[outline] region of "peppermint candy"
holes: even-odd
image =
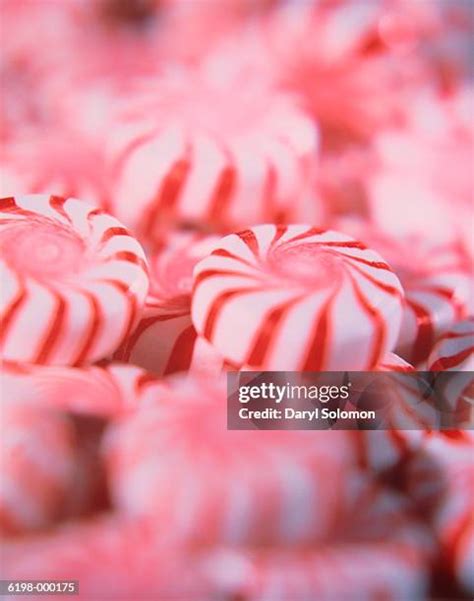
[[[193,377],[188,375],[164,380],[153,401],[147,402],[140,411],[121,420],[110,428],[104,444],[104,453],[113,505],[125,515],[151,518],[159,533],[162,527],[170,528],[179,542],[216,543],[284,543],[317,541],[326,539],[334,528],[341,511],[344,497],[345,475],[351,463],[351,445],[345,432],[320,432],[317,437],[311,432],[268,431],[256,437],[254,431],[226,431],[226,393],[225,380]]]
[[[313,121],[301,110],[293,97],[269,89],[260,83],[239,77],[234,83],[237,95],[231,96],[227,93],[229,82],[203,72],[184,72],[172,77],[165,77],[154,86],[147,86],[142,94],[137,92],[133,102],[117,110],[118,122],[113,128],[108,147],[114,213],[144,240],[158,240],[167,224],[204,224],[218,231],[231,231],[248,223],[288,220],[300,204],[307,203],[317,161],[318,133]]]
[[[175,372],[190,370],[217,374],[223,369],[224,362],[221,356],[205,339],[198,337],[191,320],[190,311],[193,269],[198,260],[210,253],[219,238],[192,232],[173,232],[160,242],[160,249],[150,256],[150,293],[147,298],[140,322],[135,329],[116,352],[113,358],[138,365],[157,375],[168,375]]]
[[[466,315],[472,298],[471,268],[469,256],[463,246],[457,242],[434,242],[419,235],[391,236],[365,223],[349,219],[338,220],[339,229],[358,238],[381,254],[398,276],[405,291],[404,310],[400,333],[396,349],[398,354],[411,363],[418,365],[427,359],[437,337],[459,319]]]
[[[0,312],[3,325],[0,346],[3,357],[9,360],[42,364],[76,365],[101,359],[115,350],[136,324],[148,290],[148,277],[144,253],[140,245],[116,219],[80,200],[42,195],[3,198],[0,202],[0,246],[3,254],[0,266],[2,282],[4,286]]]
[[[12,398],[2,386],[2,435],[0,441],[0,469],[2,484],[0,495],[0,530],[5,534],[14,534],[46,527],[50,525],[63,514],[64,505],[74,481],[76,464],[75,433],[69,418],[59,413]]]
[[[349,236],[333,231],[325,231],[305,225],[276,226],[260,225],[223,238],[211,255],[198,263],[194,272],[195,285],[192,301],[192,318],[196,330],[216,348],[225,359],[235,364],[268,370],[288,370],[303,371],[372,369],[395,344],[401,319],[403,291],[400,282],[389,266],[380,256]]]

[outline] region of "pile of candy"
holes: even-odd
[[[460,386],[447,395],[453,404],[474,402],[473,189],[474,93],[469,74],[474,15],[471,2],[391,0],[225,0],[2,0],[0,70],[3,92],[0,129],[1,373],[0,531],[3,539],[1,579],[78,580],[80,599],[148,599],[290,601],[469,599],[474,593],[474,431],[397,430],[380,431],[227,431],[225,373],[230,370],[307,371],[466,371]]]

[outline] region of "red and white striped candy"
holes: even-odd
[[[114,126],[108,152],[111,164],[111,180],[114,214],[143,239],[157,239],[166,223],[205,223],[218,231],[231,231],[250,223],[290,219],[296,209],[307,201],[317,159],[318,134],[314,122],[298,106],[294,98],[268,89],[260,82],[255,83],[241,77],[233,81],[222,81],[207,74],[187,72],[173,78],[164,78],[155,89],[148,88],[127,104],[124,113],[119,110],[118,123]],[[230,85],[234,93],[229,95]]]
[[[474,437],[471,432],[455,431],[427,436],[424,445],[407,466],[407,491],[428,520],[441,544],[443,555],[443,564],[449,567],[461,586],[470,594],[474,594],[473,564],[474,558],[472,554],[474,544],[473,534],[474,455]]]
[[[83,134],[70,127],[67,131],[63,123],[47,128],[22,128],[16,135],[2,150],[0,160],[0,197],[13,196],[19,192],[49,194],[83,199],[99,206],[105,206],[107,202],[107,191],[101,149]]]
[[[158,537],[151,524],[138,520],[125,520],[113,513],[92,519],[70,522],[41,535],[24,537],[8,541],[2,546],[2,578],[17,580],[54,580],[59,581],[76,580],[80,582],[78,594],[74,598],[89,601],[93,599],[204,599],[209,597],[196,597],[196,591],[200,589],[193,566],[187,560],[187,554],[181,549],[174,548],[168,544],[169,534],[165,529]]]
[[[225,362],[219,352],[203,337],[198,336],[192,323],[189,308],[180,307],[171,302],[158,302],[150,295],[145,304],[141,319],[137,326],[120,347],[114,354],[114,359],[140,366],[156,376],[169,375],[177,372],[188,371],[217,375],[230,364]]]
[[[426,360],[437,336],[448,328],[457,320],[466,315],[472,295],[471,268],[468,254],[462,245],[454,242],[436,243],[421,236],[392,237],[356,220],[343,219],[338,222],[339,229],[352,235],[380,253],[391,266],[400,279],[405,292],[404,310],[400,334],[396,349],[398,354],[411,363],[417,365]]]
[[[360,601],[375,601],[379,599],[394,601],[407,598],[413,601],[425,599],[429,586],[429,567],[415,547],[385,541],[381,543],[343,544],[323,546],[305,551],[301,550],[272,548],[268,550],[216,548],[202,555],[200,567],[208,580],[211,593],[208,598],[231,599],[237,598],[249,601],[286,600],[311,601],[334,601],[345,599]]]
[[[9,360],[42,364],[74,365],[97,360],[113,352],[136,324],[148,290],[148,279],[144,253],[140,245],[116,219],[80,200],[43,195],[29,195],[0,199],[0,246],[2,257],[0,264],[3,291],[0,314],[3,323],[0,346],[3,357]]]
[[[11,534],[48,526],[61,515],[68,492],[74,482],[76,457],[74,429],[68,418],[53,411],[9,398],[2,386],[2,435],[0,439],[0,477],[2,484],[0,491],[0,531]]]
[[[237,543],[260,542],[299,542],[325,539],[334,527],[340,513],[344,497],[345,476],[351,462],[350,440],[345,432],[308,432],[266,431],[257,436],[251,431],[227,431],[226,426],[226,380],[177,376],[165,380],[153,403],[149,402],[139,411],[112,426],[105,441],[104,451],[113,504],[127,515],[151,517],[159,531],[164,526],[171,528],[178,540],[200,543],[220,542]]]
[[[303,371],[372,369],[395,344],[401,319],[403,290],[397,277],[379,255],[352,238],[338,232],[321,230],[305,225],[276,226],[262,225],[223,238],[217,248],[194,268],[195,286],[192,302],[192,319],[198,333],[206,338],[230,362],[268,370],[292,370]]]
[[[444,399],[448,406],[454,410],[463,410],[467,422],[471,427],[474,423],[474,316],[459,322],[441,336],[435,345],[428,359],[428,367],[430,371],[457,372],[450,377],[446,374],[440,378]]]
[[[134,366],[117,363],[111,363],[105,366],[86,366],[82,367],[48,366],[29,364],[21,364],[7,361],[2,364],[1,381],[2,396],[14,403],[27,402],[35,408],[59,411],[77,415],[111,419],[134,411],[147,399],[149,394],[154,395],[152,391],[157,382],[153,377],[142,369]]]
[[[431,371],[442,371],[446,370],[463,371],[474,371],[474,316],[467,319],[459,322],[451,328],[452,329],[441,336],[434,347],[428,359],[428,366]]]
[[[219,238],[188,232],[176,232],[170,234],[161,241],[162,248],[150,257],[150,293],[147,298],[140,322],[135,329],[116,352],[113,358],[136,364],[157,375],[165,375],[188,369],[218,374],[222,369],[224,361],[206,340],[198,337],[191,320],[190,310],[193,268],[198,261],[211,252]]]

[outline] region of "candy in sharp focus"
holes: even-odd
[[[1,350],[4,359],[42,364],[81,364],[103,358],[115,350],[136,324],[148,290],[148,279],[144,253],[140,245],[116,219],[80,200],[42,195],[3,198],[0,202],[0,246],[2,253],[0,269],[4,289],[0,314],[2,319]]]
[[[63,513],[65,503],[74,478],[76,457],[74,430],[68,417],[52,411],[10,398],[2,386],[2,434],[0,442],[0,470],[2,483],[0,495],[0,530],[5,534],[14,534],[48,526]]]
[[[197,336],[191,320],[190,310],[193,268],[198,261],[209,254],[220,238],[193,232],[174,232],[165,237],[157,251],[150,255],[149,261],[150,277],[150,289],[141,318],[137,326],[124,342],[114,355],[116,359],[129,362],[140,366],[157,375],[163,375],[186,370],[212,372],[217,373],[222,369],[224,361],[218,352],[205,340]]]
[[[333,231],[325,231],[305,225],[276,226],[261,225],[224,237],[211,255],[198,263],[194,272],[195,285],[192,302],[192,319],[198,333],[206,338],[230,362],[268,370],[299,370],[303,371],[372,369],[395,344],[401,319],[403,291],[398,278],[380,256],[349,236]]]
[[[418,365],[427,358],[437,337],[459,319],[465,316],[473,299],[472,273],[469,255],[460,243],[455,241],[435,243],[420,235],[402,236],[392,236],[364,222],[351,219],[342,219],[337,222],[338,229],[357,238],[378,252],[390,265],[400,279],[405,293],[403,318],[396,348],[397,353],[414,365]]]
[[[156,87],[137,94],[131,107],[117,108],[118,122],[111,130],[108,151],[114,213],[143,240],[157,240],[168,224],[204,224],[218,231],[232,231],[249,223],[289,220],[299,206],[307,202],[317,163],[318,131],[314,123],[302,110],[292,97],[275,91],[260,81],[255,82],[240,73],[232,83],[222,75],[212,76],[202,70],[198,72],[184,72],[156,81]],[[235,94],[226,93],[230,84]]]
[[[317,437],[311,432],[265,431],[256,436],[254,431],[231,431],[226,429],[226,380],[179,375],[164,380],[153,401],[149,401],[136,413],[111,426],[104,443],[104,452],[113,506],[124,515],[146,516],[152,519],[158,531],[165,526],[170,528],[177,540],[195,543],[272,543],[306,542],[326,539],[335,525],[342,509],[346,472],[351,463],[352,449],[346,432],[320,432]]]

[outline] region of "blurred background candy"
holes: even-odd
[[[1,271],[0,526],[2,537],[1,578],[79,580],[82,599],[181,599],[185,601],[471,600],[474,590],[474,474],[473,308],[474,4],[463,0],[0,0],[0,229]],[[225,371],[261,369],[371,369],[384,379],[384,395],[371,393],[369,373],[353,376],[361,388],[358,403],[387,405],[383,431],[227,431]],[[431,370],[428,381],[437,387],[436,408],[415,384],[416,369]],[[460,427],[438,430],[454,414]]]

